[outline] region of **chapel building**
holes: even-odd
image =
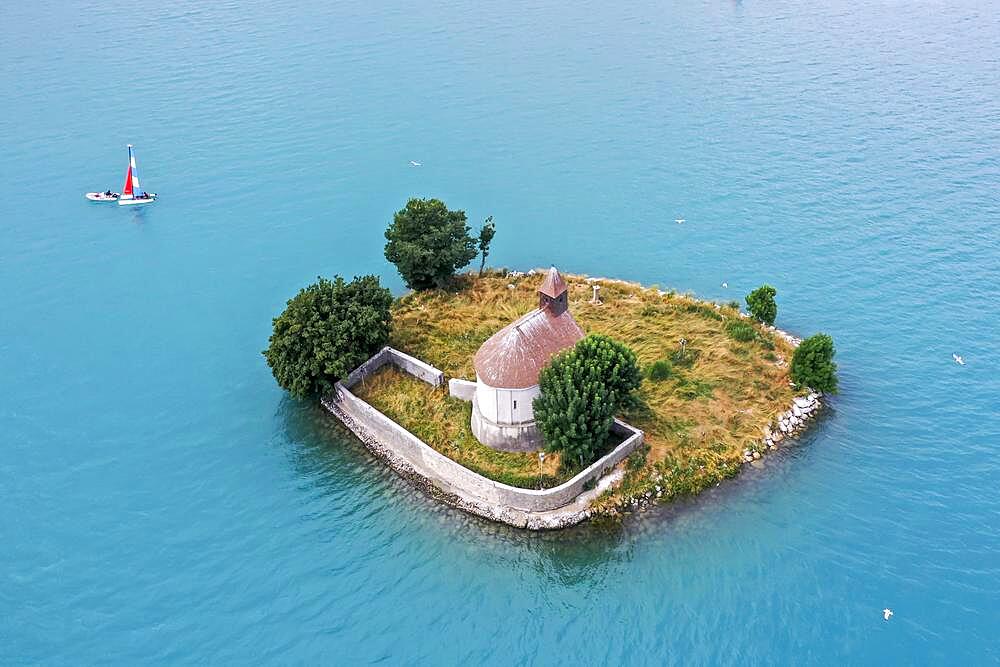
[[[569,311],[568,286],[553,266],[548,272],[538,290],[539,307],[498,331],[483,344],[474,357],[476,383],[471,422],[473,433],[479,441],[495,449],[507,451],[532,451],[542,448],[542,439],[533,416],[533,400],[540,394],[539,373],[557,353],[573,346],[585,335]]]

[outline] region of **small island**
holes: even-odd
[[[483,270],[495,228],[488,218],[477,240],[470,235],[463,212],[448,211],[438,200],[412,200],[388,229],[386,254],[414,290],[396,300],[372,277],[322,282],[303,290],[276,322],[267,358],[280,384],[299,396],[314,395],[381,459],[436,498],[486,518],[530,529],[562,528],[596,516],[613,517],[700,490],[734,475],[805,427],[819,410],[822,391],[837,391],[832,341],[820,333],[804,343],[774,327],[776,290],[766,285],[747,295],[748,315],[738,305],[700,301],[691,296],[617,280],[560,273],[556,268],[529,271]],[[439,244],[433,256],[446,258],[444,266],[430,267],[418,244],[429,237]],[[477,254],[483,255],[478,273],[456,273]],[[442,252],[441,238],[449,239],[453,253]]]

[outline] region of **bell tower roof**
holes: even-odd
[[[540,294],[550,297],[552,299],[556,299],[562,294],[567,291],[567,285],[556,268],[552,265],[538,290]]]

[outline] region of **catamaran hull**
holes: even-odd
[[[146,204],[154,202],[156,199],[155,195],[151,195],[151,196],[143,198],[135,198],[129,199],[119,198],[117,203],[121,206],[130,205],[135,205]]]

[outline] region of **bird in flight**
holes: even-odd
[[[884,620],[888,621],[893,615],[893,611],[889,608],[885,608],[884,610],[883,608],[883,614]]]
[[[675,219],[675,221],[678,224],[683,224],[686,220],[682,218]]]
[[[965,364],[963,357],[959,355],[953,353],[953,358],[956,363],[964,366]]]
[[[726,282],[724,282],[720,285],[724,288],[728,288],[728,283]]]
[[[415,161],[411,160],[409,163],[410,165],[414,167],[418,167],[422,166],[422,163]]]

